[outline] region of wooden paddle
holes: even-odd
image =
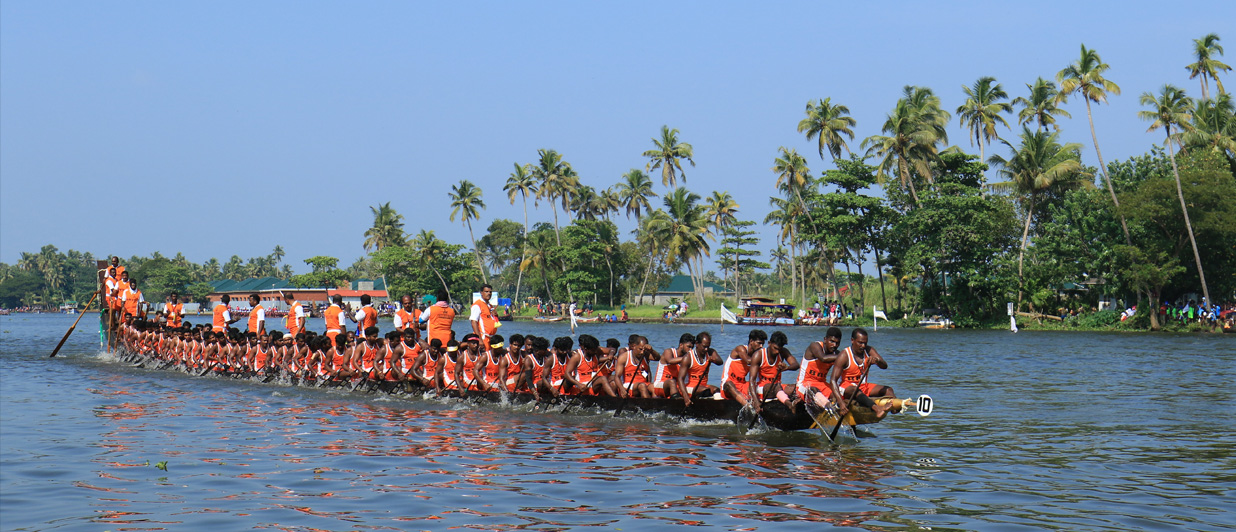
[[[99,293],[96,291],[88,302],[85,308],[79,314],[79,316],[72,325],[48,357],[51,358],[56,356],[74,330],[77,325]]]
[[[865,382],[866,378],[871,367],[870,355],[865,355],[867,362],[866,366],[860,379],[856,384],[856,389],[854,394],[847,403],[847,410],[851,409],[858,394],[862,393],[860,387],[861,383]],[[843,424],[845,416],[842,416],[838,411],[838,420],[836,425],[829,436],[830,441],[835,441],[837,435],[840,427]]]

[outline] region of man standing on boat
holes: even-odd
[[[868,382],[866,376],[870,365],[874,364],[881,369],[888,369],[888,364],[873,348],[868,346],[868,334],[863,328],[855,328],[851,335],[851,345],[842,350],[836,358],[829,381],[833,396],[844,399],[851,398],[855,403],[873,410],[880,419],[888,413],[888,407],[882,406],[872,401],[870,397],[895,397],[893,388]]]
[[[260,296],[256,293],[251,293],[248,298],[251,308],[248,320],[248,332],[257,334],[259,337],[266,334],[265,323],[266,319],[265,314],[265,310],[260,303]]]
[[[295,298],[295,293],[284,293],[284,299],[288,307],[288,312],[286,320],[286,325],[290,338],[305,330],[305,313],[303,307]]]
[[[482,346],[488,346],[490,337],[495,334],[500,324],[496,313],[489,303],[492,293],[492,286],[485,283],[481,288],[479,298],[472,303],[469,319],[473,333],[480,337]]]
[[[342,306],[342,296],[339,294],[333,294],[331,304],[323,313],[326,330],[326,335],[333,343],[336,337],[344,332],[341,318],[345,315]]]
[[[167,328],[180,328],[182,323],[183,315],[183,304],[179,302],[177,292],[174,291],[170,293],[170,301],[165,304],[164,314],[166,321]]]
[[[232,324],[239,321],[239,317],[232,318],[229,307],[231,300],[229,294],[223,294],[220,299],[220,303],[214,307],[213,314],[212,331],[217,333],[226,332],[227,328]]]
[[[377,323],[378,313],[372,306],[372,297],[368,294],[362,294],[360,297],[361,308],[357,311],[355,315],[349,318],[357,325],[358,336],[371,327],[376,327]]]
[[[415,307],[413,298],[410,294],[406,294],[401,297],[401,306],[395,313],[393,317],[394,328],[402,332],[414,342],[419,341],[420,336],[418,323],[420,315],[420,310]]]
[[[427,336],[430,340],[439,339],[442,345],[448,345],[452,338],[452,324],[456,314],[454,309],[445,301],[439,301],[421,313],[419,323],[423,324],[427,324]]]

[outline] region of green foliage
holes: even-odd
[[[293,276],[289,281],[293,285],[304,288],[317,288],[326,287],[331,288],[344,285],[349,280],[346,272],[337,268],[338,258],[325,256],[315,256],[303,261],[312,267],[312,273]]]
[[[1110,308],[1097,312],[1084,314],[1079,317],[1077,322],[1080,327],[1085,328],[1101,328],[1114,326],[1120,322],[1121,310]]]
[[[204,306],[209,303],[208,297],[213,291],[213,287],[210,283],[204,282],[196,282],[187,286],[183,291],[184,300],[195,302]]]

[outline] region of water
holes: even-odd
[[[0,316],[0,398],[0,530],[161,530],[242,529],[323,530],[565,529],[650,530],[695,526],[729,530],[1100,530],[1236,530],[1235,335],[1170,335],[881,329],[870,337],[892,367],[872,372],[872,381],[893,386],[901,396],[931,393],[937,404],[932,416],[896,415],[871,429],[879,436],[830,447],[817,432],[743,434],[731,424],[698,424],[669,419],[617,419],[596,412],[565,415],[515,408],[293,388],[135,368],[99,353],[95,317],[89,314],[56,359],[46,357],[74,318],[56,315]],[[604,339],[641,332],[661,349],[701,327],[677,325],[588,325],[584,331]],[[747,328],[710,326],[716,348],[744,343]],[[565,324],[517,323],[502,329],[551,336],[569,334]],[[816,328],[783,328],[796,354],[824,331]]]

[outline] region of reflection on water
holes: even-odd
[[[0,421],[3,466],[0,529],[160,530],[262,528],[286,530],[391,529],[565,530],[578,528],[635,529],[695,526],[736,530],[847,528],[867,530],[1072,530],[1219,529],[1236,521],[1236,432],[1228,421],[1236,409],[1225,397],[1236,377],[1236,352],[1230,339],[1194,336],[1009,334],[882,331],[871,336],[894,367],[878,377],[900,391],[932,393],[939,407],[932,417],[900,416],[874,428],[878,436],[836,447],[823,444],[817,432],[743,434],[730,424],[686,422],[670,418],[614,419],[607,414],[565,415],[532,411],[531,405],[485,407],[427,398],[403,398],[257,384],[133,368],[97,354],[88,341],[66,347],[67,359],[47,361],[37,340],[62,334],[36,325],[5,341],[3,355],[10,368],[30,377],[5,381]],[[1085,372],[1057,372],[1041,355],[1067,352]],[[655,344],[673,341],[683,328],[649,328]],[[1170,349],[1182,355],[1169,362],[1138,354]],[[791,345],[805,345],[813,331],[794,330]],[[746,331],[730,330],[715,336],[729,343]],[[1165,373],[1190,376],[1175,382],[1163,381]],[[1205,401],[1207,416],[1197,415],[1198,401]]]

